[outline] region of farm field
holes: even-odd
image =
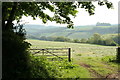
[[[27,39],[28,42],[32,44],[31,49],[35,49],[38,48],[36,49],[52,48],[70,48],[72,49],[71,53],[72,52],[71,56],[72,58],[72,63],[75,65],[80,66],[73,69],[67,70],[65,69],[62,74],[63,74],[62,78],[73,78],[77,77],[84,78],[116,78],[118,77],[117,73],[118,75],[118,64],[114,62],[114,61],[116,57],[116,48],[118,47],[114,46],[105,46],[89,44],[77,43],[60,42],[47,41],[43,41],[37,40]]]

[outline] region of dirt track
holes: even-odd
[[[80,63],[79,65],[85,68],[90,72],[92,77],[97,78],[114,78],[114,79],[118,78],[118,73],[114,74],[108,74],[107,76],[103,76],[96,72],[95,70],[91,69],[91,65],[86,64],[84,63]]]

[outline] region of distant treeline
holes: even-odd
[[[98,22],[97,21],[96,26],[111,26],[111,24],[109,23],[102,23]]]
[[[42,37],[38,38],[39,40],[52,41],[66,42],[80,43],[85,43],[96,44],[100,45],[113,46],[120,45],[120,43],[118,41],[120,38],[120,36],[117,36],[113,38],[106,38],[104,39],[99,33],[95,33],[94,35],[93,33],[93,36],[87,39],[79,39],[81,40],[77,39],[72,39],[65,37],[61,36],[57,37],[52,37],[40,36]]]

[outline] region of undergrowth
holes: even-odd
[[[32,74],[32,78],[90,78],[90,74],[89,73],[85,68],[81,67],[78,65],[74,64],[71,62],[69,62],[66,60],[65,59],[60,61],[56,60],[57,61],[50,61],[44,56],[31,56],[31,64],[32,68],[31,72]]]

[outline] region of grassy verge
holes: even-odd
[[[89,71],[84,68],[79,66],[79,65],[74,64],[71,62],[66,61],[68,60],[56,61],[52,61],[46,60],[48,59],[44,56],[33,56],[31,57],[32,59],[31,63],[32,62],[33,69],[32,67],[33,78],[50,78],[48,77],[53,78],[91,78],[90,75]]]
[[[112,74],[117,73],[118,69],[118,63],[114,62],[112,62],[115,58],[115,56],[107,56],[103,57],[81,57],[80,60],[73,61],[78,64],[81,63],[81,62],[90,66],[89,68],[95,71],[97,72],[95,73],[97,73],[104,77],[108,75],[108,74]]]

